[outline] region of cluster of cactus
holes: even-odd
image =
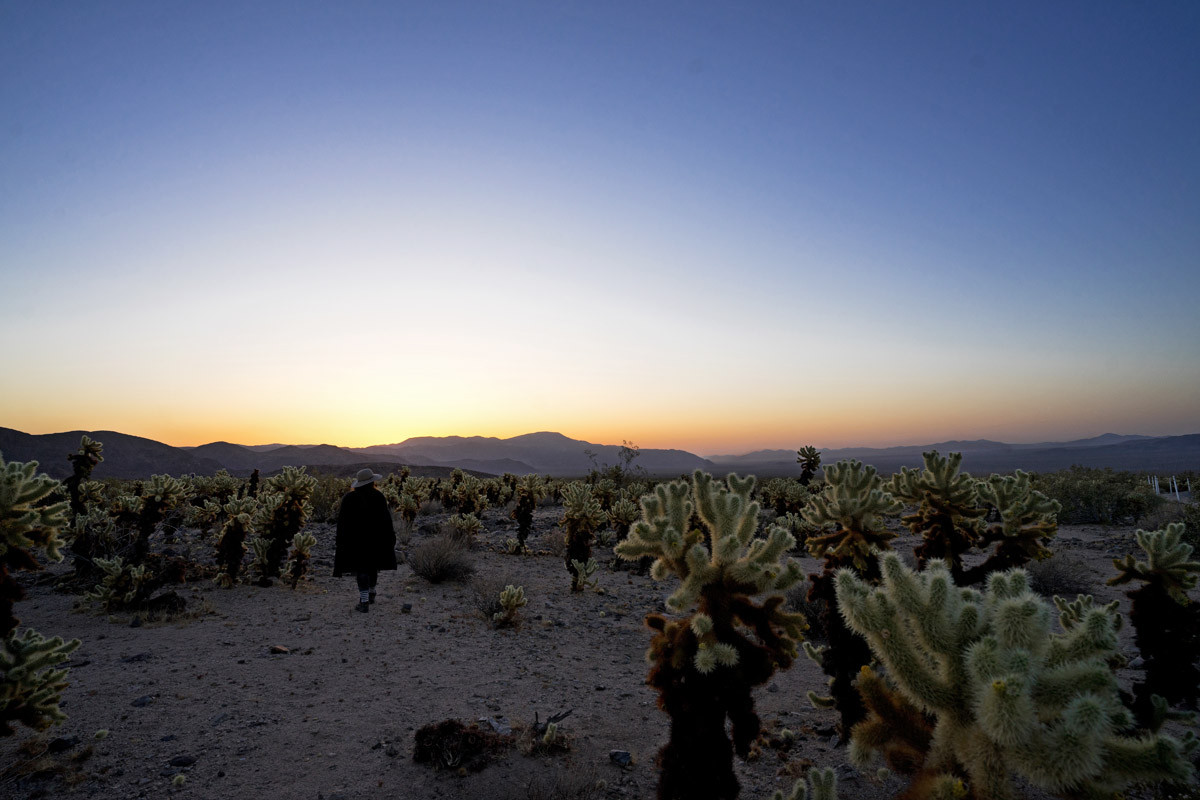
[[[913,788],[922,796],[969,796],[977,800],[1006,800],[1016,797],[1013,775],[1050,792],[1090,797],[1108,796],[1136,782],[1164,779],[1184,783],[1194,776],[1187,755],[1197,741],[1190,735],[1183,742],[1161,734],[1136,735],[1133,717],[1122,704],[1112,664],[1120,659],[1116,632],[1120,620],[1113,606],[1096,607],[1088,597],[1060,605],[1061,632],[1053,632],[1051,606],[1030,590],[1026,573],[1019,568],[989,575],[985,592],[956,586],[945,562],[932,559],[922,573],[908,569],[893,552],[880,556],[881,583],[874,587],[847,568],[837,572],[837,600],[849,626],[869,641],[873,653],[887,670],[885,687],[874,687],[876,694],[899,693],[905,702],[873,704],[873,716],[853,729],[850,756],[861,767],[882,752],[894,768],[913,775]],[[917,708],[932,723],[925,733],[914,722],[908,706]]]
[[[943,457],[936,450],[923,454],[924,469],[903,469],[892,477],[887,488],[894,497],[916,507],[916,511],[902,520],[910,530],[922,538],[922,543],[916,550],[920,567],[935,558],[945,560],[958,585],[973,585],[984,581],[991,573],[1025,565],[1031,560],[1041,560],[1051,555],[1046,545],[1057,532],[1057,514],[1062,506],[1034,489],[1031,476],[1019,470],[1010,476],[992,475],[981,481],[959,471],[962,455],[956,452]],[[986,560],[967,570],[963,564],[963,555],[974,549],[985,549],[993,545],[993,551]],[[989,515],[999,518],[988,522]]]
[[[31,629],[18,636],[13,605],[24,597],[24,591],[9,572],[16,570],[36,571],[42,568],[32,550],[41,549],[50,561],[60,561],[63,543],[59,534],[68,522],[69,502],[48,503],[49,496],[59,487],[59,482],[44,475],[36,475],[37,462],[5,462],[0,455],[0,737],[14,734],[14,722],[39,731],[65,718],[60,709],[61,694],[66,685],[66,671],[57,668],[79,644],[78,640],[64,642],[61,637],[47,638]]]
[[[169,513],[184,503],[190,496],[189,486],[182,481],[167,475],[153,475],[150,480],[140,487],[140,494],[125,496],[119,499],[117,510],[118,523],[131,524],[134,536],[129,557],[133,563],[141,564],[150,552],[150,540],[160,524],[165,521]]]
[[[643,516],[615,550],[621,559],[654,558],[651,575],[658,581],[675,575],[681,584],[666,600],[667,611],[679,616],[648,615],[645,622],[654,633],[647,656],[652,665],[647,683],[659,692],[659,707],[670,715],[670,740],[660,753],[659,797],[665,800],[700,797],[735,798],[739,789],[732,762],[734,752],[744,759],[762,730],[750,692],[793,663],[805,624],[803,616],[784,611],[784,592],[803,578],[798,563],[785,557],[796,542],[785,530],[771,526],[763,537],[757,536],[759,505],[750,499],[755,480],[730,474],[723,485],[698,470],[691,480],[657,485],[654,494],[642,498]],[[726,730],[726,719],[731,722],[732,744]]]
[[[1135,685],[1133,708],[1142,724],[1153,726],[1163,715],[1154,698],[1158,697],[1167,706],[1184,706],[1195,708],[1200,691],[1200,609],[1185,594],[1197,585],[1200,562],[1193,559],[1193,547],[1182,540],[1184,523],[1171,523],[1165,529],[1149,532],[1138,529],[1135,539],[1147,557],[1145,561],[1135,559],[1132,555],[1113,562],[1119,573],[1107,583],[1117,585],[1138,581],[1143,585],[1126,593],[1132,602],[1130,619],[1135,629],[1135,641],[1145,663],[1144,679]]]
[[[596,532],[606,522],[606,515],[593,494],[592,486],[583,482],[572,482],[563,488],[563,500],[564,512],[559,524],[564,528],[566,537],[565,563],[572,580],[571,591],[583,591],[588,577],[580,567],[585,567],[592,560],[591,544]]]
[[[272,579],[280,576],[287,550],[307,521],[311,511],[310,499],[317,481],[306,473],[303,467],[285,466],[280,474],[268,479],[254,518],[254,527],[262,542],[250,542],[256,556],[254,564],[259,573],[258,584],[269,587]]]
[[[450,517],[449,522],[452,532],[452,537],[465,547],[471,547],[475,542],[478,535],[483,529],[482,521],[473,513],[459,513]]]

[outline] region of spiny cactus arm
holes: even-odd
[[[1132,783],[1165,781],[1169,783],[1184,785],[1192,783],[1196,780],[1195,769],[1189,757],[1195,749],[1196,740],[1193,732],[1189,731],[1181,740],[1163,736],[1127,737],[1109,737],[1103,743],[1102,759],[1104,766],[1095,783],[1104,788],[1111,786],[1121,787]]]
[[[1053,637],[1046,653],[1046,664],[1052,667],[1067,663],[1096,659],[1110,663],[1120,656],[1118,633],[1123,619],[1118,610],[1116,601],[1104,606],[1094,606],[1090,596],[1083,596],[1074,602],[1060,607],[1059,619],[1065,631],[1062,635]],[[1065,606],[1066,612],[1061,611]]]
[[[694,605],[704,587],[718,579],[721,571],[719,567],[711,562],[708,550],[700,543],[696,543],[687,551],[684,561],[686,565],[683,570],[676,570],[682,579],[678,588],[666,599],[666,607],[676,613],[682,613]]]
[[[918,650],[909,630],[904,628],[898,608],[884,589],[874,589],[859,579],[853,571],[843,568],[835,576],[838,607],[848,627],[866,639],[901,689],[923,708],[944,713],[963,706],[964,702],[961,688],[957,687],[948,675],[940,674],[936,662]]]
[[[1172,598],[1182,605],[1189,603],[1185,593],[1195,587],[1200,579],[1200,562],[1192,559],[1193,547],[1181,539],[1186,527],[1183,523],[1169,523],[1165,529],[1154,531],[1137,530],[1135,537],[1137,542],[1147,556],[1147,561],[1136,561],[1132,555],[1126,556],[1124,560],[1113,562],[1119,571],[1119,575],[1107,582],[1111,585],[1117,585],[1137,579],[1150,583],[1159,582]]]

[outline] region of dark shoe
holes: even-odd
[[[372,591],[369,594],[369,603],[374,604],[376,601],[376,592]]]
[[[367,603],[360,602],[356,605],[355,610],[359,612],[366,613],[369,611],[369,604]]]

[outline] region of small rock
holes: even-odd
[[[173,767],[188,767],[193,765],[196,761],[195,757],[188,755],[180,755],[170,759],[169,764]]]
[[[174,741],[177,737],[175,734],[166,735],[161,737],[159,741],[164,742]]]
[[[147,661],[152,659],[153,657],[152,653],[148,652],[144,652],[132,656],[126,657],[121,659],[122,663],[138,663]]]
[[[289,654],[290,652],[289,648],[281,645],[272,645],[269,649],[269,654]]]
[[[226,720],[230,718],[230,714],[223,712],[211,718],[210,725],[215,726]]]
[[[79,736],[72,736],[70,737],[58,737],[52,740],[47,746],[48,753],[59,753],[70,749],[80,744],[81,740]]]
[[[477,721],[482,725],[485,725],[491,728],[493,731],[502,735],[509,735],[512,731],[511,727],[502,718],[481,718]]]
[[[226,773],[222,770],[218,770],[217,777],[221,778],[225,777]]]
[[[856,769],[847,764],[840,764],[835,769],[835,773],[839,782],[849,782],[858,780],[860,775]]]
[[[597,684],[594,688],[597,691],[605,691],[607,687],[604,685]]]
[[[1132,669],[1143,669],[1145,665],[1144,659],[1140,656],[1137,656],[1130,660],[1127,666]]]
[[[385,750],[385,754],[390,757],[394,758],[398,756],[400,752],[398,748],[393,744],[389,744]]]
[[[622,750],[611,750],[609,754],[610,760],[618,766],[624,768],[632,766],[632,757],[630,752]]]
[[[406,614],[410,614],[412,610],[412,603],[404,603],[401,607],[401,613]]]
[[[776,693],[780,691],[778,684],[773,682],[767,687],[767,691],[771,693]]]
[[[142,621],[140,616],[134,616],[130,624],[130,628],[138,628],[142,627]]]
[[[144,695],[132,701],[131,705],[135,707],[143,707],[153,703],[155,699],[153,695]]]

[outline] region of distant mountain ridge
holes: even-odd
[[[536,473],[562,477],[582,476],[593,468],[622,465],[622,446],[595,444],[551,432],[539,432],[502,439],[491,437],[416,437],[397,443],[350,449],[331,445],[241,445],[221,441],[190,448],[178,448],[145,438],[112,431],[81,431],[36,435],[0,427],[0,453],[8,461],[38,461],[43,472],[60,480],[71,474],[67,455],[76,451],[84,434],[103,443],[104,460],[92,474],[97,478],[146,478],[153,474],[212,474],[221,468],[242,477],[257,468],[266,475],[287,466],[303,466],[339,474],[364,464],[427,467],[440,471],[458,468],[495,475]],[[1162,437],[1106,434],[1093,438],[1059,443],[1011,444],[987,440],[939,442],[934,444],[877,448],[845,448],[820,451],[823,465],[850,458],[874,465],[883,474],[921,465],[923,451],[963,452],[963,469],[973,473],[1058,470],[1074,465],[1164,473],[1200,468],[1200,434]],[[731,471],[768,477],[799,474],[795,450],[778,449],[706,458],[681,450],[642,448],[630,466],[653,476],[667,477],[690,474],[695,468],[721,475]]]

